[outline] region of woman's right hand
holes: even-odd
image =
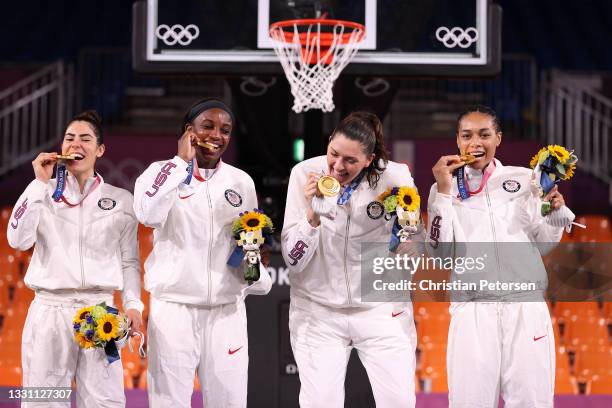
[[[32,162],[33,167],[36,179],[44,183],[46,183],[52,178],[54,166],[57,161],[57,153],[51,153],[43,152],[38,155]]]
[[[438,192],[444,194],[450,194],[452,182],[452,173],[457,169],[465,165],[458,155],[450,155],[446,156],[442,156],[434,166],[432,169],[433,174],[436,180]]]
[[[314,172],[309,172],[307,180],[304,187],[304,195],[309,206],[314,196],[321,197],[322,195],[318,188],[318,180],[320,179],[321,175]]]
[[[187,163],[191,162],[191,160],[195,157],[196,153],[195,142],[196,144],[196,136],[191,125],[187,126],[185,131],[178,141],[178,151],[177,155]]]
[[[321,175],[311,171],[308,175],[308,178],[304,186],[304,196],[306,200],[307,208],[307,219],[309,223],[312,227],[317,227],[320,223],[320,216],[313,211],[312,206],[312,200],[314,196],[321,197],[322,195],[318,188],[318,181]]]

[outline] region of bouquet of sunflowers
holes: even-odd
[[[272,239],[271,235],[274,230],[272,220],[259,209],[255,209],[252,211],[246,211],[240,214],[238,218],[232,223],[232,234],[238,246],[235,253],[245,254],[239,259],[246,261],[247,266],[244,274],[245,280],[251,282],[258,281],[260,277],[259,264],[261,260],[260,247],[267,239],[270,243]],[[233,253],[228,262],[231,265],[231,259],[236,258]]]
[[[129,324],[125,315],[119,313],[117,309],[109,306],[104,303],[82,308],[78,311],[73,320],[73,327],[75,340],[83,349],[98,348],[104,348],[109,364],[120,358],[116,342],[124,344],[129,332]]]
[[[410,238],[410,236],[416,234],[420,221],[420,197],[415,187],[400,186],[388,189],[379,196],[377,200],[383,207],[386,220],[390,220],[393,216],[397,216],[393,231],[392,243],[395,236],[399,237],[399,242],[407,242]]]
[[[573,150],[569,152],[564,146],[554,145],[550,145],[543,148],[531,159],[530,166],[534,171],[534,183],[539,190],[540,197],[544,197],[552,188],[562,180],[569,180],[574,174],[578,159]],[[550,202],[542,202],[541,212],[543,216],[549,214],[551,210]]]

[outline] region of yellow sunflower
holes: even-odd
[[[570,153],[563,147],[558,145],[550,145],[549,144],[548,149],[551,154],[558,159],[561,164],[565,164],[570,157]]]
[[[82,333],[78,332],[75,335],[75,339],[80,347],[86,349],[95,347],[93,341],[87,339]]]
[[[96,331],[99,338],[103,341],[108,341],[113,339],[117,337],[118,327],[118,321],[115,315],[111,313],[109,313],[104,316],[97,322],[97,326]]]
[[[84,320],[86,316],[87,313],[91,313],[93,309],[93,306],[88,306],[90,307],[84,307],[79,310],[76,315],[75,320]]]
[[[266,223],[265,216],[257,212],[246,212],[240,219],[240,223],[242,227],[246,232],[253,231],[260,229],[264,227]]]
[[[541,155],[548,152],[548,148],[546,147],[542,147],[538,152],[538,153],[533,156],[530,162],[530,167],[533,168],[538,164]]]
[[[417,192],[416,188],[410,187],[400,187],[397,196],[398,200],[398,204],[401,205],[404,210],[409,211],[415,211],[419,209],[420,205],[420,197]]]
[[[563,180],[568,180],[573,177],[575,169],[576,169],[576,165],[577,164],[573,163],[566,169],[566,173],[564,177],[563,176]]]

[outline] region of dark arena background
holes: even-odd
[[[0,246],[0,388],[14,388],[22,385],[21,336],[28,307],[35,294],[23,282],[32,251],[20,252],[9,248],[5,233],[15,201],[34,177],[31,162],[40,151],[58,151],[68,119],[84,109],[95,109],[102,115],[107,152],[95,167],[110,184],[133,191],[135,179],[151,162],[175,156],[183,113],[195,100],[214,96],[225,100],[235,113],[237,122],[223,160],[246,171],[255,181],[260,207],[273,219],[277,232],[270,269],[274,284],[269,296],[247,298],[249,341],[248,407],[297,407],[300,384],[288,333],[289,277],[279,246],[289,174],[296,162],[325,153],[327,139],[340,119],[357,108],[372,111],[383,120],[385,137],[392,159],[409,165],[421,195],[421,211],[425,212],[429,189],[434,180],[431,168],[441,155],[456,153],[455,134],[457,114],[475,103],[491,106],[499,115],[504,139],[497,156],[505,164],[528,167],[532,155],[543,145],[558,144],[574,149],[579,161],[575,178],[559,185],[567,203],[587,229],[576,228],[562,238],[570,252],[572,242],[612,243],[612,52],[612,0],[425,0],[331,1],[229,0],[67,1],[4,1],[0,15],[0,186],[1,223]],[[594,283],[612,276],[610,262],[597,271],[589,271],[581,301],[559,301],[552,295],[548,299],[555,332],[556,362],[555,407],[612,407],[612,296]],[[310,17],[314,5],[328,10],[331,17],[365,24],[366,42],[335,82],[331,113],[315,109],[295,114],[290,87],[266,33],[273,21]],[[413,300],[417,330],[417,408],[448,407],[448,392],[445,356],[449,319],[447,299],[424,295]],[[124,383],[128,407],[147,407],[146,360],[123,349]],[[374,407],[374,401],[365,371],[354,352],[346,374],[346,407]],[[139,241],[141,266],[152,248],[152,229],[139,225]],[[193,406],[201,406],[200,384],[195,380]],[[143,290],[142,297],[147,318],[149,294]],[[167,32],[175,24],[180,24],[180,34]],[[15,406],[2,400],[0,406]]]

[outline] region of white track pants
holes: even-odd
[[[356,349],[369,377],[377,407],[381,408],[402,407],[415,407],[415,383],[414,385],[416,334],[411,303],[383,303],[371,309],[354,308],[342,309],[327,307],[302,298],[292,297],[289,316],[291,344],[298,368],[301,385],[299,400],[302,408],[316,407],[335,408],[344,408],[344,383],[349,356],[352,348]]]
[[[125,407],[122,364],[120,360],[109,364],[102,349],[81,349],[73,338],[73,319],[80,308],[106,301],[107,305],[113,305],[112,295],[88,294],[78,293],[58,295],[46,293],[37,293],[29,308],[22,336],[23,387],[70,387],[76,375],[76,402],[78,407]],[[70,402],[63,403],[41,402],[22,403],[22,407],[70,407]]]
[[[151,408],[168,408],[191,407],[191,399],[196,369],[198,374],[202,388],[204,407],[209,408],[221,408],[246,407],[247,398],[248,354],[247,322],[244,302],[211,307],[200,307],[151,298],[151,306],[148,325],[148,371],[147,375],[149,403]]]
[[[447,362],[449,389],[449,404],[451,408],[489,408],[498,406],[499,393],[501,392],[506,408],[518,408],[553,407],[555,364],[555,341],[549,311],[545,302],[505,303],[471,303],[453,303],[450,308],[451,318],[448,341]]]

